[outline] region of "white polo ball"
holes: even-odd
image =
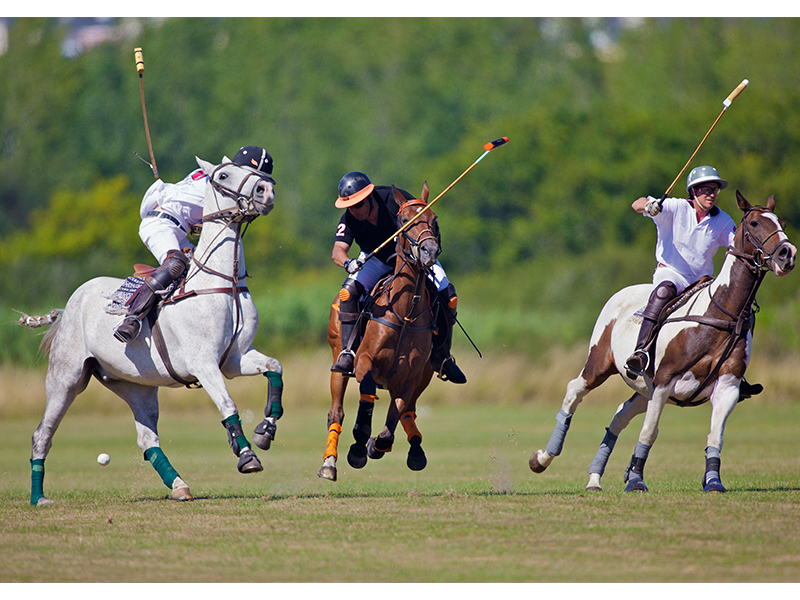
[[[109,454],[105,453],[100,453],[97,458],[97,461],[100,465],[105,466],[109,464],[111,459]]]

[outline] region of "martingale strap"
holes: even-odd
[[[185,379],[178,375],[171,363],[166,345],[157,316],[153,313],[157,312],[152,310],[149,316],[153,340],[153,342],[168,372],[173,379],[188,388],[199,388],[203,386],[196,379],[190,380]],[[238,299],[238,294],[249,291],[246,285],[233,288],[228,287],[224,288],[212,288],[196,290],[186,292],[182,289],[164,302],[163,304],[174,303],[197,295],[223,293],[232,294]],[[223,364],[232,346],[236,336],[234,336],[222,357],[220,362],[220,366]]]

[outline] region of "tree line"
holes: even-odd
[[[133,48],[144,48],[144,86],[153,147],[162,180],[177,181],[195,167],[194,155],[216,163],[248,144],[264,145],[275,158],[276,210],[247,231],[248,271],[255,277],[290,279],[292,273],[331,268],[330,249],[339,212],[333,205],[339,179],[350,170],[365,171],[376,184],[394,184],[418,195],[425,180],[435,197],[481,154],[484,143],[505,135],[511,140],[476,167],[437,204],[447,273],[466,278],[488,273],[554,272],[605,256],[629,256],[631,272],[646,274],[653,264],[654,227],[629,209],[637,196],[663,194],[722,109],[722,100],[746,77],[751,83],[720,122],[692,165],[713,164],[732,185],[719,204],[738,221],[733,191],[739,188],[754,205],[774,193],[790,234],[800,229],[800,206],[795,189],[800,153],[799,20],[777,18],[693,19],[385,18],[208,18],[119,20],[120,37],[72,58],[63,55],[64,25],[53,19],[18,18],[11,23],[7,52],[0,57],[0,207],[0,277],[4,302],[51,298],[62,303],[76,286],[95,274],[128,275],[134,262],[154,262],[137,236],[139,202],[154,176],[134,153],[148,157]],[[613,293],[602,281],[618,283],[616,261],[598,261],[600,297]],[[766,291],[782,303],[791,302],[799,285],[782,283]],[[685,174],[673,194],[684,193]]]

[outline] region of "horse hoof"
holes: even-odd
[[[172,490],[170,498],[171,500],[180,501],[192,501],[193,497],[190,492],[188,487],[180,487]]]
[[[627,492],[648,492],[648,489],[643,480],[638,478],[632,478],[629,482],[624,491]]]
[[[256,446],[263,450],[269,450],[271,443],[275,438],[277,428],[275,422],[265,419],[254,429],[253,441]]]
[[[367,449],[365,446],[357,444],[351,444],[347,457],[348,464],[355,469],[362,469],[367,463]]]
[[[37,507],[41,507],[48,506],[54,504],[54,502],[50,499],[46,497],[43,497],[39,498],[36,504]]]
[[[600,475],[596,473],[590,473],[589,481],[586,486],[585,490],[591,492],[601,492],[602,490],[600,479]]]
[[[714,478],[708,481],[705,485],[703,491],[705,493],[724,493],[727,491],[719,479]]]
[[[536,452],[532,454],[529,460],[529,466],[531,470],[535,473],[540,473],[544,472],[549,465],[552,460],[552,458],[548,461],[540,461],[539,456],[543,453],[541,449]]]
[[[415,471],[422,471],[427,465],[427,459],[424,452],[420,446],[416,452],[413,448],[409,452],[407,460],[407,465],[410,470]]]
[[[334,482],[337,481],[337,471],[336,467],[332,467],[323,465],[323,466],[318,473],[318,477],[329,480]]]
[[[391,446],[384,450],[380,449],[376,447],[376,442],[377,438],[373,437],[368,440],[366,447],[368,457],[374,460],[378,460],[382,458],[386,452],[391,451]]]
[[[263,466],[253,451],[249,448],[245,448],[239,455],[239,461],[237,467],[238,471],[243,474],[254,473],[263,471]]]

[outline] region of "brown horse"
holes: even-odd
[[[658,425],[664,405],[695,406],[710,400],[712,406],[711,425],[706,448],[706,469],[703,479],[704,492],[725,492],[719,473],[724,426],[740,398],[740,385],[751,357],[756,294],[765,274],[770,270],[779,277],[789,273],[795,265],[796,249],[789,241],[782,221],[774,214],[775,198],[769,197],[766,207],[752,206],[737,189],[737,203],[744,214],[734,241],[718,276],[709,284],[698,284],[669,307],[652,352],[649,369],[642,378],[630,379],[624,365],[636,342],[643,307],[652,289],[651,285],[632,286],[619,291],[607,302],[595,324],[585,365],[579,376],[568,384],[555,429],[545,450],[538,450],[529,458],[530,469],[542,473],[560,453],[573,416],[584,396],[618,372],[634,391],[633,396],[619,407],[591,466],[588,490],[601,490],[600,479],[619,435],[635,415],[645,413],[644,422],[634,454],[625,476],[626,491],[647,491],[643,476],[645,462],[658,434]]]
[[[397,425],[401,421],[410,445],[407,461],[408,468],[418,471],[425,468],[427,460],[421,446],[422,437],[415,423],[416,401],[430,383],[433,373],[430,358],[435,318],[431,295],[426,284],[429,269],[435,264],[440,249],[436,234],[436,214],[427,209],[396,240],[397,257],[394,273],[377,285],[361,316],[369,319],[355,357],[355,377],[360,385],[360,400],[358,414],[353,432],[355,440],[348,454],[348,463],[354,468],[363,468],[368,458],[378,459],[391,450]],[[330,384],[332,403],[328,416],[328,438],[319,477],[335,481],[338,440],[344,417],[343,401],[349,377],[332,371]],[[407,200],[393,187],[394,197],[400,207],[398,213],[398,227],[402,227],[426,207],[429,190],[425,182],[420,199]],[[377,437],[370,437],[373,405],[376,399],[378,386],[389,391],[391,398],[384,429]],[[328,339],[335,361],[341,350],[338,297],[332,305],[328,329]]]

